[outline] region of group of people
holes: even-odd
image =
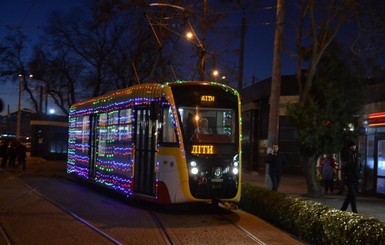
[[[10,168],[18,168],[21,164],[23,172],[26,168],[26,146],[20,141],[14,140],[10,140],[12,141],[5,141],[1,146],[0,150],[2,159],[1,162],[1,168],[6,168],[7,166],[7,162]]]
[[[358,190],[358,185],[361,169],[361,164],[359,154],[357,150],[357,145],[353,141],[349,141],[341,153],[341,167],[343,184],[347,187],[347,194],[345,199],[341,208],[342,211],[346,211],[350,203],[352,212],[357,213],[356,197],[356,193]],[[266,162],[269,166],[269,174],[271,181],[273,191],[277,191],[279,186],[283,170],[286,165],[285,157],[279,152],[279,146],[273,143],[271,152],[266,156]],[[321,170],[323,178],[325,191],[326,193],[330,190],[332,193],[334,190],[334,184],[333,186],[336,164],[332,155],[327,155],[321,163]]]
[[[345,185],[347,189],[347,194],[343,204],[341,210],[346,211],[350,203],[352,212],[357,213],[356,198],[356,193],[358,190],[358,184],[360,176],[361,168],[361,163],[359,155],[356,144],[352,141],[349,141],[345,148],[341,152],[340,156],[341,164],[341,177],[340,193],[342,194]],[[323,182],[326,194],[329,190],[333,193],[334,187],[334,180],[336,165],[335,161],[332,155],[327,155],[323,160],[320,165]]]

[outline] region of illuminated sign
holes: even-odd
[[[193,144],[191,153],[194,154],[214,154],[214,146],[212,145],[194,145]]]
[[[385,126],[385,112],[378,112],[380,113],[375,113],[369,114],[368,121],[368,125],[369,127],[380,126]]]
[[[201,98],[201,102],[215,102],[215,96],[207,95],[202,95]]]

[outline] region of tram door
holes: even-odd
[[[90,122],[89,131],[90,129],[89,144],[90,148],[89,153],[89,177],[91,178],[95,178],[95,169],[97,154],[97,144],[98,146],[97,137],[97,128],[98,116],[95,114],[90,116]]]
[[[377,185],[376,192],[379,194],[385,194],[385,139],[380,139],[378,140],[377,141],[377,176],[376,181]]]
[[[156,174],[155,170],[156,166],[157,126],[157,120],[150,120],[150,108],[138,108],[136,111],[136,118],[135,122],[136,126],[135,145],[135,152],[134,175],[134,192],[138,194],[142,194],[151,196],[155,196],[156,184]]]

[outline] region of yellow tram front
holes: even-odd
[[[182,135],[188,174],[188,184],[191,196],[197,199],[207,199],[221,201],[239,202],[240,195],[241,173],[241,144],[240,99],[237,91],[225,85],[216,83],[201,83],[191,82],[189,83],[178,83],[168,84],[171,88],[180,122],[180,128]]]

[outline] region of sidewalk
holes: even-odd
[[[322,198],[310,198],[303,195],[307,193],[307,186],[305,181],[305,177],[301,176],[291,176],[283,175],[281,181],[278,191],[286,194],[290,196],[299,197],[316,202],[322,203],[333,208],[340,209],[342,205],[346,195],[329,194]],[[385,223],[385,198],[381,198],[372,196],[368,196],[357,193],[357,205],[358,213],[368,217],[373,217]],[[242,183],[249,183],[249,184],[261,187],[265,187],[265,176],[261,176],[258,172],[248,172],[244,171],[242,177]],[[348,211],[351,211],[349,204]]]

